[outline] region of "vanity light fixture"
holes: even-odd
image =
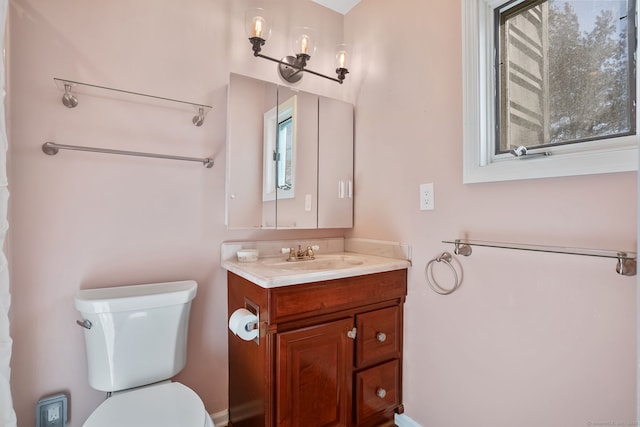
[[[245,26],[254,55],[278,63],[279,74],[286,82],[293,83],[298,82],[302,77],[304,71],[342,84],[346,76],[349,72],[347,68],[347,54],[346,45],[339,45],[336,57],[336,70],[337,78],[325,75],[306,68],[308,62],[315,51],[316,31],[308,27],[295,28],[293,46],[294,56],[289,55],[279,60],[260,53],[263,46],[271,34],[271,29],[267,10],[261,8],[253,8],[246,11],[245,16]]]

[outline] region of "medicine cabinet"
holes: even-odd
[[[353,217],[353,106],[348,103],[231,73],[228,96],[226,207],[226,223],[229,229],[288,229],[351,228]]]

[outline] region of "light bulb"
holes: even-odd
[[[339,50],[336,56],[337,62],[337,67],[340,68],[347,68],[347,52],[344,50]]]
[[[253,20],[252,31],[252,36],[262,38],[263,29],[265,26],[265,20],[263,17],[259,16],[254,16],[252,22]]]
[[[348,59],[349,55],[347,45],[341,44],[337,46],[336,52],[337,50],[336,57],[336,71],[338,80],[342,83],[349,72],[348,67]]]
[[[270,37],[271,33],[269,14],[265,9],[259,8],[250,8],[245,13],[245,27],[246,33],[249,38],[259,38],[266,41]]]
[[[311,28],[307,27],[299,27],[294,30],[294,35],[293,48],[295,55],[304,54],[302,55],[312,56],[315,52],[316,47],[315,42],[317,38],[317,34],[315,30]]]
[[[307,54],[308,54],[309,46],[310,41],[308,36],[305,34],[303,34],[300,39],[300,53]]]

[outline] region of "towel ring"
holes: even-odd
[[[457,290],[460,285],[459,277],[454,267],[451,262],[452,260],[452,255],[448,252],[445,251],[439,256],[430,260],[425,267],[425,278],[430,288],[435,292],[441,295],[448,295],[452,293]],[[454,286],[449,289],[442,288],[436,281],[432,271],[432,266],[434,262],[444,262],[451,270],[453,274],[454,278]]]

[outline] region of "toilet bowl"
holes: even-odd
[[[195,297],[197,285],[194,281],[162,283],[82,290],[76,291],[75,306],[84,318],[77,323],[85,328],[84,332],[88,366],[89,384],[95,389],[108,392],[110,397],[97,407],[85,422],[82,427],[215,427],[213,422],[198,395],[188,387],[169,380],[184,368],[186,361],[188,322],[191,302]]]

